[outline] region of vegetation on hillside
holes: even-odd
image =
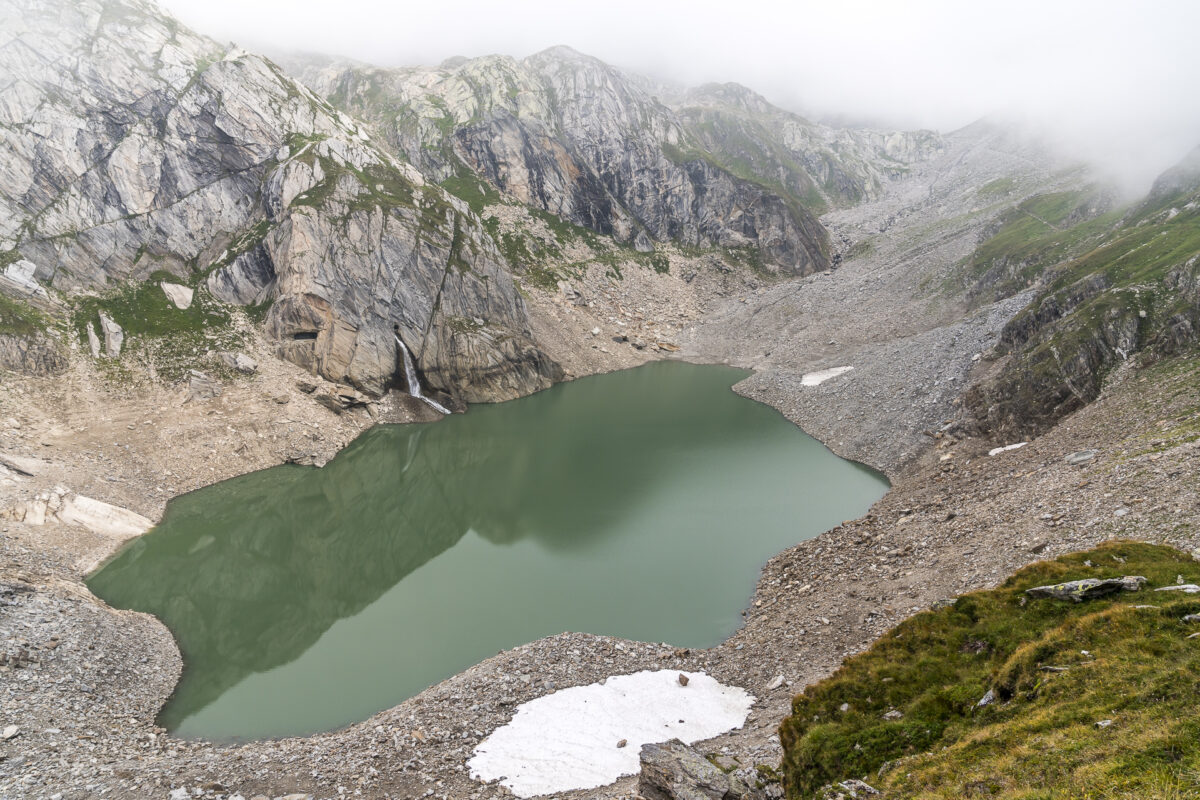
[[[865,780],[888,797],[1042,799],[1058,798],[1193,797],[1200,793],[1200,636],[1200,620],[1185,619],[1200,612],[1200,597],[1174,592],[1154,593],[1150,588],[1200,580],[1200,563],[1169,547],[1114,540],[1095,549],[1024,567],[998,588],[964,595],[946,607],[922,613],[898,625],[867,651],[846,661],[837,673],[793,699],[793,713],[781,726],[784,780],[790,798],[816,797],[824,785],[854,778]],[[1129,576],[1145,576],[1148,587],[1079,603],[1028,597],[1026,588],[1078,579]],[[978,705],[990,690],[994,701]]]
[[[25,337],[33,336],[45,331],[50,326],[50,320],[42,312],[25,302],[0,294],[0,334],[4,334]]]
[[[1200,340],[1200,175],[1161,184],[1144,202],[1123,211],[1106,211],[1103,199],[1091,192],[1067,192],[1028,198],[1001,217],[988,238],[978,246],[964,272],[968,295],[980,302],[1007,296],[1035,283],[1039,288],[1031,303],[1005,326],[993,357],[1003,359],[995,373],[966,393],[967,408],[989,429],[1018,437],[1037,433],[1098,396],[1106,376],[1116,366],[1141,351],[1157,356],[1180,352]]]
[[[210,350],[235,350],[243,344],[243,335],[237,328],[229,308],[212,297],[203,286],[197,286],[192,305],[184,311],[178,308],[167,298],[159,281],[180,282],[178,277],[166,272],[156,272],[145,281],[125,283],[102,296],[81,296],[73,300],[72,316],[75,332],[84,351],[88,349],[87,325],[91,324],[102,342],[104,335],[99,323],[99,312],[104,311],[123,329],[125,336],[124,349],[120,360],[139,359],[156,377],[173,382],[185,378],[189,369],[198,368],[223,372],[217,363],[201,363]],[[102,358],[100,363],[111,377],[125,379],[129,377],[120,368],[120,362]]]

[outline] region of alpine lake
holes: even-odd
[[[111,606],[153,613],[171,629],[184,656],[184,674],[158,721],[179,736],[232,740],[297,735],[343,727],[403,700],[499,651],[569,630],[696,648],[713,646],[737,630],[763,564],[773,555],[867,510],[889,487],[882,475],[834,455],[774,410],[730,391],[746,370],[662,361],[631,370],[579,379],[515,401],[479,406],[435,423],[375,426],[321,468],[286,465],[251,473],[174,498],[157,528],[126,545],[87,582]]]

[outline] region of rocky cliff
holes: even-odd
[[[531,342],[524,306],[501,255],[467,206],[377,146],[362,127],[259,56],[226,47],[192,33],[149,3],[133,0],[45,3],[0,1],[0,212],[0,249],[7,263],[20,258],[34,264],[33,281],[64,293],[103,291],[112,282],[139,280],[163,270],[228,302],[267,304],[266,329],[278,342],[280,355],[336,380],[378,393],[399,375],[399,335],[432,385],[471,400],[507,399],[545,386],[561,373]]]
[[[829,206],[852,203],[876,194],[884,178],[905,172],[906,165],[928,157],[940,148],[940,138],[928,132],[894,134],[826,129],[776,108],[748,90],[733,84],[656,97],[653,85],[563,46],[519,60],[504,56],[452,60],[436,68],[379,69],[355,64],[286,60],[290,69],[341,109],[370,121],[396,151],[437,180],[457,182],[464,176],[481,179],[507,196],[648,252],[659,243],[745,249],[752,262],[772,272],[803,276],[831,265],[830,239],[814,215]]]
[[[1022,203],[1020,218],[1011,216],[975,251],[989,253],[984,262],[1017,265],[1017,273],[1037,282],[1038,290],[1031,303],[1005,325],[994,353],[995,367],[965,393],[966,406],[986,429],[1019,437],[1042,432],[1060,418],[1097,398],[1110,371],[1139,353],[1152,358],[1181,352],[1200,340],[1200,153],[1199,149],[1159,179],[1145,199],[1128,207],[1097,215],[1095,201],[1080,193],[1046,196]]]

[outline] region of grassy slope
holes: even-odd
[[[166,272],[157,272],[144,282],[121,284],[102,296],[81,296],[73,300],[73,327],[85,352],[88,346],[86,327],[90,321],[99,336],[103,338],[98,319],[98,312],[103,310],[123,328],[126,339],[121,359],[136,358],[153,367],[158,376],[169,382],[183,380],[191,368],[222,372],[214,363],[200,363],[209,350],[236,350],[243,344],[243,336],[235,329],[229,308],[212,297],[203,286],[197,287],[192,305],[186,310],[177,309],[167,298],[160,285],[160,281],[179,282],[179,278]],[[121,378],[119,363],[102,360],[114,377]]]
[[[1097,214],[1097,202],[1086,193],[1063,193],[1030,198],[1003,216],[993,235],[979,245],[963,272],[970,296],[983,301],[1010,294],[1037,280],[1042,287],[1032,302],[1005,327],[997,353],[1009,357],[997,374],[967,392],[967,406],[988,428],[1018,435],[1035,434],[1098,395],[1107,371],[1135,353],[1146,349],[1158,354],[1177,352],[1195,342],[1200,320],[1200,307],[1194,285],[1200,275],[1200,187],[1190,185],[1157,195],[1126,211]]]
[[[42,312],[26,303],[0,294],[0,334],[5,334],[26,337],[34,336],[46,330],[52,322]]]
[[[1188,638],[1200,625],[1181,621],[1185,614],[1200,613],[1200,598],[1144,590],[1081,603],[1025,598],[1026,587],[1086,577],[1145,576],[1152,587],[1176,583],[1177,576],[1200,582],[1200,563],[1171,548],[1130,542],[1111,542],[1094,550],[1028,566],[996,589],[961,596],[952,606],[919,614],[888,633],[869,650],[847,661],[838,672],[794,699],[793,714],[781,726],[788,796],[811,797],[825,783],[862,777],[889,797],[959,798],[971,796],[1029,800],[1041,798],[1193,797],[1200,793],[1200,640]],[[974,705],[991,688],[1000,700],[981,709]],[[904,714],[900,719],[883,719],[892,709]],[[1099,729],[1094,723],[1107,718],[1113,725]]]

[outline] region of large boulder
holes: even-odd
[[[677,739],[664,743],[643,745],[640,754],[641,768],[638,785],[638,794],[646,800],[749,800],[760,796],[738,777],[719,768],[698,752]]]
[[[1139,591],[1147,579],[1141,576],[1126,576],[1121,578],[1099,579],[1085,579],[1065,582],[1058,584],[1035,587],[1026,590],[1026,594],[1035,597],[1068,600],[1077,603],[1125,591]]]

